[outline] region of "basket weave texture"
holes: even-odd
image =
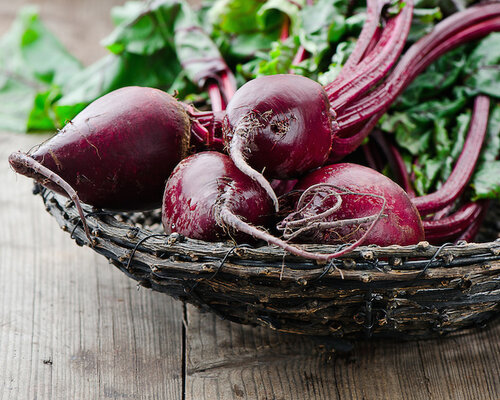
[[[433,337],[484,323],[500,314],[500,239],[482,243],[434,246],[424,242],[414,246],[364,246],[328,264],[321,264],[287,254],[273,246],[254,247],[227,242],[211,243],[185,238],[176,234],[168,236],[162,234],[159,212],[126,214],[105,212],[84,206],[89,227],[95,239],[93,250],[99,253],[141,285],[162,292],[239,323],[264,325],[279,331],[312,335],[329,335],[337,338],[388,337],[405,339]],[[89,245],[73,203],[49,190],[37,186],[36,192],[42,196],[47,210],[79,245]],[[490,238],[497,237],[499,212],[497,207],[487,219],[491,222],[484,231]],[[331,253],[339,248],[334,246],[306,245],[307,250]]]

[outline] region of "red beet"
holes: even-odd
[[[394,244],[405,245],[415,244],[424,239],[422,223],[418,212],[402,188],[388,178],[374,170],[357,164],[343,163],[321,168],[311,173],[299,181],[294,190],[303,192],[303,196],[292,205],[296,210],[283,220],[278,227],[284,231],[284,238],[304,242],[331,244],[340,244],[361,241],[363,245],[374,244],[385,246]]]
[[[272,212],[272,204],[264,189],[257,183],[240,171],[226,154],[214,152],[202,152],[191,156],[180,162],[168,180],[164,191],[162,211],[162,221],[165,232],[169,234],[176,232],[191,238],[209,241],[220,241],[229,237],[244,238],[239,230],[231,229],[230,222],[224,220],[222,211],[228,211],[249,224],[258,226],[266,224]]]
[[[60,132],[27,155],[20,153],[13,153],[8,160],[17,172],[32,178],[57,192],[67,195],[67,190],[61,186],[61,180],[66,182],[78,195],[82,201],[97,207],[119,210],[133,210],[154,208],[160,205],[165,182],[177,163],[188,154],[190,142],[190,119],[184,107],[174,98],[168,94],[157,89],[142,87],[126,87],[112,92],[93,102],[64,127]],[[39,164],[47,169],[49,176],[40,169]]]
[[[269,178],[287,179],[297,177],[322,165],[326,160],[330,151],[334,128],[334,113],[331,108],[325,91],[317,82],[301,76],[291,75],[274,75],[257,78],[243,85],[236,93],[227,106],[223,127],[224,140],[231,156],[237,167],[262,185],[277,205],[277,199],[269,184],[260,173],[262,171]]]

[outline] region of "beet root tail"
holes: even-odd
[[[9,157],[9,162],[15,172],[34,179],[43,185],[50,182],[60,187],[74,203],[76,207],[84,228],[85,233],[91,246],[93,244],[93,240],[91,236],[81,204],[79,197],[71,185],[58,175],[43,165],[33,158],[26,154],[21,152],[14,152]]]

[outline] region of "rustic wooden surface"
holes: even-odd
[[[88,248],[79,248],[45,211],[40,198],[31,195],[32,184],[29,180],[15,175],[6,162],[9,153],[19,149],[26,150],[46,137],[2,132],[0,136],[0,232],[0,400],[39,399],[281,399],[485,399],[498,400],[500,396],[500,324],[441,340],[400,343],[381,341],[358,343],[348,357],[331,351],[330,344],[311,338],[279,334],[263,328],[255,328],[233,324],[144,288],[137,290],[136,284]],[[97,42],[110,30],[109,9],[118,0],[38,0],[44,21],[85,64],[95,60],[104,54]],[[24,0],[2,0],[0,8],[0,34],[5,32]]]

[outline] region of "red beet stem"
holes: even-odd
[[[371,88],[384,77],[397,60],[402,52],[411,24],[412,18],[413,2],[408,0],[398,15],[388,21],[379,41],[374,49],[346,76],[342,85],[336,90],[328,87],[324,88],[327,92],[332,108],[338,111],[351,101],[360,96]]]
[[[479,215],[475,219],[471,225],[458,237],[457,241],[461,241],[472,242],[478,233],[484,219],[487,213],[490,202],[489,200],[479,202],[481,210]]]
[[[488,97],[484,96],[476,96],[472,118],[466,140],[462,151],[450,175],[442,187],[433,193],[424,196],[420,196],[412,199],[413,204],[416,206],[421,215],[425,215],[436,211],[455,201],[464,190],[472,175],[483,144],[487,129],[490,102]]]
[[[375,115],[381,116],[397,97],[413,80],[418,74],[444,53],[469,41],[483,37],[491,32],[500,30],[500,4],[492,4],[494,5],[473,7],[475,14],[469,10],[454,15],[446,19],[435,27],[443,28],[439,25],[446,23],[445,29],[437,29],[414,44],[405,54],[384,83],[359,101],[347,106],[338,117],[339,129],[345,130]],[[451,26],[447,20],[458,14],[465,14],[462,19],[453,18],[456,24]],[[497,17],[483,20],[491,15]],[[470,23],[471,19],[475,24]]]
[[[210,149],[222,151],[224,145],[222,139],[216,135],[222,131],[222,117],[223,113],[220,111],[199,111],[192,106],[184,103],[181,103],[191,119],[191,136],[195,145],[204,150]],[[220,89],[218,86],[214,91],[217,90],[220,94]]]
[[[221,111],[225,109],[226,105],[221,92],[216,82],[211,82],[207,84],[207,89],[211,104],[211,107],[213,111]]]
[[[381,86],[353,104],[346,107],[337,118],[339,122],[339,129],[333,140],[330,161],[338,161],[359,147],[375,126],[390,105],[418,74],[442,54],[468,41],[480,38],[496,30],[500,30],[500,18],[484,19],[495,15],[500,15],[500,4],[490,4],[471,8],[447,18],[437,25],[432,32],[414,44],[403,56],[389,77]],[[356,132],[349,135],[344,133],[350,131]],[[364,122],[365,126],[359,126]]]
[[[296,66],[306,59],[308,57],[308,53],[306,49],[301,45],[300,45],[293,59],[291,64],[292,66]],[[306,5],[310,6],[314,4],[314,0],[306,0]],[[280,40],[285,40],[288,36],[289,33],[287,29],[287,36],[282,36],[281,35]],[[293,70],[289,69],[289,73],[294,74]]]
[[[357,40],[353,51],[345,63],[339,74],[333,82],[325,86],[325,89],[334,91],[341,87],[342,85],[348,78],[346,78],[347,74],[352,72],[362,59],[364,55],[368,53],[368,49],[373,41],[377,36],[382,11],[385,5],[389,4],[389,0],[367,0],[367,16],[361,32]]]
[[[339,136],[343,133],[339,131],[334,135],[332,143],[332,150],[329,157],[329,161],[333,162],[337,162],[343,159],[347,155],[351,153],[361,145],[365,139],[372,131],[378,122],[383,113],[382,111],[372,117],[363,125],[360,128],[355,130],[356,133],[346,137]]]
[[[438,220],[422,220],[426,239],[437,238],[441,240],[445,241],[461,232],[465,231],[468,226],[476,220],[481,210],[480,203],[474,202],[469,202],[461,207],[453,213]]]
[[[225,98],[226,105],[236,92],[237,88],[236,80],[233,74],[228,67],[226,70],[220,73],[220,85],[222,93]]]
[[[290,21],[288,17],[286,15],[281,29],[280,36],[280,41],[282,41],[286,40],[289,36],[289,29]]]
[[[28,155],[21,152],[14,152],[9,157],[9,162],[16,172],[27,176],[40,175],[44,177],[47,183],[50,182],[56,185],[66,192],[69,198],[74,202],[83,225],[84,231],[92,247],[94,242],[91,236],[81,204],[79,197],[76,192],[69,183],[68,183],[57,174],[50,170]],[[32,174],[27,174],[26,170],[32,170]]]
[[[439,220],[429,220],[423,222],[424,226],[426,240],[435,244],[439,244],[448,241],[455,241],[464,240],[469,241],[473,239],[477,233],[483,221],[489,202],[485,200],[481,200],[476,202],[471,202],[463,206],[458,210],[450,215]]]

